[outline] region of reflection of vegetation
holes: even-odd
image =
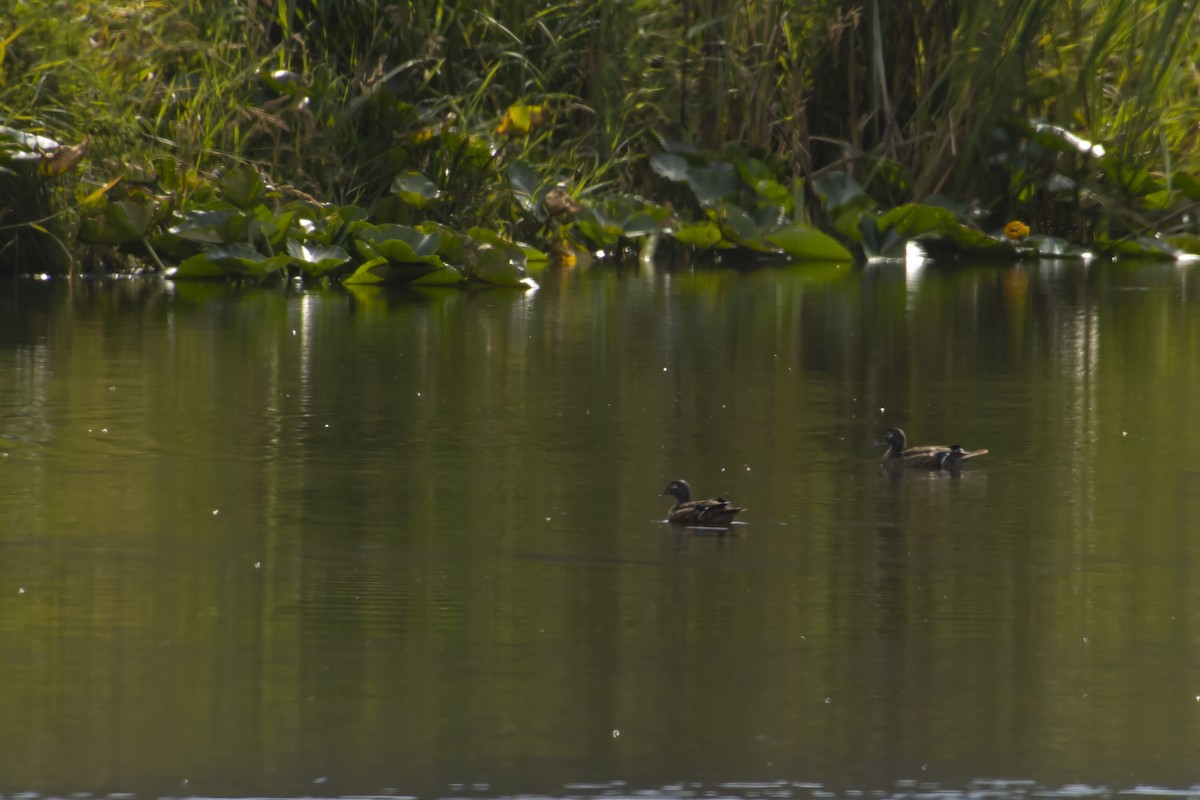
[[[0,260],[14,270],[34,247],[48,267],[65,271],[84,254],[97,266],[177,267],[177,276],[259,279],[283,273],[371,282],[521,282],[534,251],[512,243],[527,240],[568,263],[579,250],[651,258],[658,247],[713,250],[728,256],[784,255],[796,260],[846,260],[853,251],[893,258],[910,239],[971,256],[1072,256],[1079,245],[1118,254],[1170,256],[1197,249],[1191,207],[1200,200],[1199,145],[1188,125],[1198,44],[1189,34],[1197,0],[1011,0],[1000,7],[919,0],[759,4],[712,0],[638,3],[634,9],[582,0],[546,7],[528,2],[323,4],[306,0],[274,3],[96,4],[62,1],[16,4],[0,37],[0,214]],[[1032,236],[1011,240],[1002,230],[1014,218],[1030,224]],[[66,247],[69,229],[82,247]]]
[[[213,282],[36,282],[0,329],[8,433],[43,443],[4,442],[5,593],[0,621],[8,641],[27,643],[8,660],[0,717],[11,740],[46,732],[0,754],[9,780],[44,791],[56,781],[98,786],[119,767],[123,786],[141,791],[167,769],[160,795],[205,763],[241,793],[279,791],[280,775],[302,774],[312,752],[330,753],[333,775],[402,768],[405,782],[427,777],[417,766],[466,751],[528,779],[528,754],[558,742],[535,770],[565,784],[603,745],[674,741],[711,730],[711,748],[632,748],[613,771],[703,775],[717,752],[752,771],[765,755],[809,753],[861,780],[860,764],[896,756],[969,764],[982,751],[1013,758],[1047,751],[1078,776],[1118,751],[1120,765],[1193,764],[1195,736],[1180,736],[1178,691],[1195,669],[1195,518],[1200,509],[1190,466],[1200,433],[1184,423],[1200,391],[1200,274],[1192,269],[1029,266],[928,271],[914,285],[893,269],[754,272],[704,270],[643,282],[606,270],[552,273],[535,295],[433,291],[251,292]],[[718,488],[755,499],[754,525],[735,551],[663,536],[652,477],[682,462],[714,475],[750,452],[754,471]],[[968,430],[1005,451],[986,471],[958,482],[880,481],[871,409],[886,405],[924,431]],[[457,760],[434,776],[470,774]],[[184,718],[183,737],[161,735]]]

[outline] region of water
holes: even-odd
[[[1117,794],[1200,797],[1200,470],[1190,457],[1200,449],[1200,269],[1178,265],[1047,264],[912,271],[891,267],[640,273],[607,269],[544,276],[537,292],[256,289],[134,281],[0,284],[0,792],[218,796],[316,796],[1055,797]],[[960,475],[882,475],[874,439],[895,423],[915,440],[991,449]],[[684,535],[662,523],[668,503],[656,495],[674,477],[748,507],[736,537]]]

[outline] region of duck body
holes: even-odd
[[[684,480],[672,480],[660,496],[674,496],[677,502],[668,511],[667,518],[669,522],[678,524],[709,527],[729,527],[735,516],[746,508],[734,506],[729,500],[721,498],[698,500],[691,500],[691,486]]]
[[[904,430],[892,427],[884,432],[881,443],[889,446],[882,461],[884,467],[903,467],[915,469],[957,471],[968,460],[989,453],[986,449],[967,451],[960,445],[932,445],[908,447]]]

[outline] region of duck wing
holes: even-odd
[[[746,509],[735,506],[729,501],[722,498],[714,498],[678,504],[669,511],[668,521],[686,524],[714,526],[726,525],[739,513]]]

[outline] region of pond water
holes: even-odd
[[[153,280],[0,283],[0,793],[142,796],[739,796],[743,797],[1200,795],[1200,383],[1200,266],[1047,263],[943,269],[793,267],[745,272],[599,269],[543,274],[537,291],[403,291],[174,285]],[[960,474],[883,474],[875,441],[887,425],[902,425],[914,441],[990,448]],[[664,524],[666,482],[679,478],[748,507],[734,536],[695,535]]]

